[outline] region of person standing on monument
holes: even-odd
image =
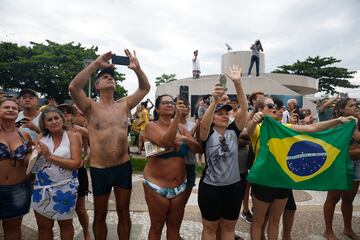
[[[260,51],[264,51],[261,43],[259,39],[257,40],[256,40],[254,44],[251,45],[250,49],[252,50],[252,54],[250,64],[248,71],[248,76],[251,77],[251,71],[254,63],[255,61],[256,67],[256,75],[258,78],[259,74],[260,56]]]
[[[194,54],[194,56],[192,60],[193,68],[193,79],[198,79],[200,76],[201,71],[200,70],[200,62],[198,58],[198,50],[195,50],[193,54]]]

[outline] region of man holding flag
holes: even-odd
[[[349,179],[352,173],[349,169],[348,143],[355,127],[355,121],[350,122],[354,117],[343,117],[310,125],[301,125],[281,124],[272,119],[276,117],[276,106],[271,98],[263,98],[255,106],[256,113],[248,123],[247,128],[255,154],[255,162],[248,176],[248,181],[252,183],[254,212],[251,228],[251,239],[261,239],[261,228],[266,214],[269,209],[268,239],[277,239],[278,235],[280,218],[292,189],[314,189],[318,190],[339,189],[349,189]],[[345,180],[341,182],[326,181],[334,171],[338,177],[339,172],[338,168],[340,168]],[[332,130],[323,131],[339,125],[339,127]],[[322,184],[327,183],[334,185]]]

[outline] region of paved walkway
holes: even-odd
[[[312,240],[323,239],[322,234],[324,230],[324,223],[322,211],[322,206],[325,200],[326,192],[306,191],[294,191],[294,195],[298,208],[295,219],[293,231],[293,239],[308,239]],[[135,174],[133,177],[133,189],[131,203],[132,234],[131,239],[147,239],[147,235],[150,221],[144,197],[142,185],[142,176]],[[201,222],[201,217],[197,203],[197,185],[194,189],[187,205],[184,218],[181,229],[181,234],[185,240],[200,239],[202,227]],[[32,211],[24,217],[23,224],[23,239],[28,240],[37,239],[36,224],[33,212]],[[110,195],[109,212],[107,220],[109,228],[109,234],[108,239],[117,239],[116,233],[117,215],[116,217],[114,196]],[[356,233],[360,235],[360,197],[358,193],[355,199],[354,204],[354,208],[353,227]],[[342,233],[342,218],[338,204],[335,214],[334,221],[334,229],[337,235],[341,239],[348,239]],[[246,239],[249,239],[249,231],[250,225],[240,218],[236,227],[237,233]],[[86,205],[88,213],[90,217],[90,223],[93,219],[93,199],[91,193],[87,199]],[[81,227],[77,218],[74,221],[76,239],[82,239]],[[54,232],[55,239],[60,239],[58,226],[55,223]],[[2,229],[0,231],[0,239],[3,239]],[[162,239],[166,239],[164,236]]]

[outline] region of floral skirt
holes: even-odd
[[[77,193],[78,186],[79,184],[77,178],[73,178],[49,185],[43,186],[36,184],[39,181],[35,181],[31,202],[31,207],[38,213],[50,219],[57,220],[65,220],[72,219],[74,215],[75,211],[76,203],[78,194]]]

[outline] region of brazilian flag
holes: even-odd
[[[355,125],[355,121],[351,121],[334,128],[319,132],[313,133],[308,133],[298,132],[281,124],[266,115],[260,129],[260,149],[257,157],[248,175],[247,180],[252,183],[273,187],[308,190],[348,190],[352,189],[353,169],[351,161],[349,157],[349,144]]]

